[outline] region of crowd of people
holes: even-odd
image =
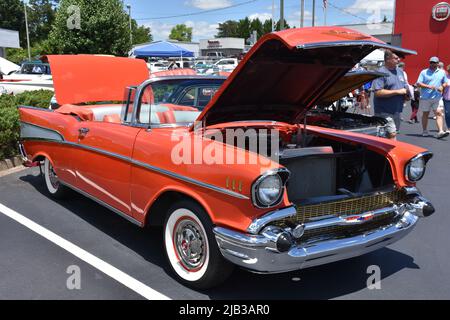
[[[372,83],[371,89],[374,93],[374,111],[376,116],[382,117],[387,120],[387,128],[388,138],[395,139],[400,129],[401,115],[406,101],[411,101],[412,112],[409,123],[419,123],[418,114],[422,110],[422,115],[421,122],[423,131],[422,136],[429,136],[428,125],[430,113],[432,112],[439,132],[434,136],[439,139],[449,136],[450,120],[450,64],[445,71],[444,65],[437,56],[429,58],[429,66],[422,71],[414,85],[409,84],[407,73],[404,70],[404,63],[401,64],[398,54],[386,49],[384,57],[385,64],[378,71],[387,75],[376,79]]]

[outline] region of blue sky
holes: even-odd
[[[193,28],[193,40],[212,38],[217,32],[218,23],[228,20],[237,20],[248,16],[252,18],[258,17],[263,20],[271,17],[272,7],[272,0],[147,0],[124,0],[124,4],[131,4],[131,16],[137,20],[139,24],[151,27],[153,36],[155,40],[167,39],[172,27],[177,24],[184,23]],[[382,19],[385,15],[392,20],[395,0],[328,0],[327,25],[364,23],[373,22]],[[300,0],[285,0],[285,18],[291,26],[300,26]],[[324,16],[322,6],[322,0],[316,0],[316,25],[324,25]],[[312,0],[305,0],[306,7],[305,26],[311,25]],[[275,19],[279,19],[279,0],[275,0]],[[210,9],[220,9],[213,12],[202,12]],[[186,15],[177,18],[171,16]],[[186,14],[199,13],[194,15]],[[227,8],[234,5],[238,6]]]

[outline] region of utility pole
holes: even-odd
[[[304,26],[304,17],[305,5],[305,1],[303,0],[301,0],[301,12],[300,27],[303,28]]]
[[[275,26],[274,14],[275,8],[275,0],[272,0],[272,16],[271,31],[274,32]]]
[[[312,15],[312,25],[314,28],[315,24],[315,13],[316,5],[315,0],[313,0]]]
[[[280,0],[280,30],[284,30],[284,0]]]
[[[25,1],[24,2],[24,10],[25,16],[26,32],[27,40],[28,54],[28,58],[30,62],[31,60],[30,41],[29,38],[28,20],[27,15],[27,7]]]
[[[131,46],[133,45],[133,41],[132,28],[131,11],[131,5],[129,4],[127,4],[127,7],[129,11],[129,20],[130,34],[130,38]]]

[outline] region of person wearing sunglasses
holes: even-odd
[[[449,132],[443,130],[443,112],[442,108],[439,108],[439,102],[442,98],[443,85],[448,81],[445,72],[439,68],[439,57],[431,57],[429,61],[430,65],[427,69],[422,70],[417,81],[417,85],[421,88],[419,107],[423,113],[422,118],[423,136],[428,136],[429,134],[427,129],[429,113],[433,110],[436,116],[436,120],[438,131],[436,138],[440,139],[449,135]]]

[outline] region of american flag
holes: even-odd
[[[327,0],[323,0],[323,8],[326,9],[327,7],[328,1]]]

